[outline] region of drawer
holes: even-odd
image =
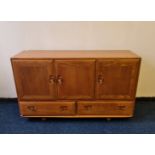
[[[61,101],[62,102],[54,101],[52,102],[20,102],[20,109],[21,115],[26,116],[47,116],[60,115],[64,116],[62,115],[74,115],[75,113],[75,102],[67,102],[69,101],[65,102]]]
[[[78,102],[78,109],[77,107],[78,114],[83,115],[104,115],[108,116],[109,114],[109,116],[116,115],[132,115],[133,113],[134,106],[134,102],[130,101],[80,101],[82,102]]]

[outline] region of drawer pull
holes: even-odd
[[[68,109],[68,107],[66,106],[60,106],[60,110],[63,111],[69,110]]]
[[[120,106],[117,106],[117,109],[120,110],[125,110],[126,106],[122,106],[124,105]]]
[[[85,105],[84,108],[86,110],[91,110],[92,109],[92,105]]]
[[[36,107],[34,106],[27,106],[27,109],[31,111],[36,112]]]

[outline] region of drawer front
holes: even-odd
[[[62,116],[65,115],[74,115],[75,113],[75,103],[73,102],[61,102],[63,101],[59,102],[58,101],[56,102],[20,102],[20,109],[21,115],[26,116],[47,116],[62,115]]]
[[[115,102],[117,101],[80,101],[82,102],[78,102],[78,114],[83,115],[110,115],[108,116],[113,115],[131,115],[133,114],[134,104],[133,102],[127,101],[128,102],[120,101]]]

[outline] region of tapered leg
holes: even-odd
[[[42,121],[46,121],[46,118],[41,118]]]
[[[111,118],[107,118],[107,121],[111,121]]]

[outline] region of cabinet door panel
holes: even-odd
[[[54,97],[54,90],[55,84],[51,82],[50,84],[50,78],[53,74],[53,62],[50,60],[13,60],[12,62],[14,73],[16,83],[17,91],[18,95],[20,100],[46,100],[53,99]]]
[[[96,73],[97,71],[96,78],[96,95],[98,99],[133,99],[135,95],[136,88],[138,75],[139,66],[139,62],[141,62],[137,59],[107,59],[103,60],[98,60],[96,64]]]
[[[57,81],[58,95],[58,99],[89,99],[94,97],[94,78],[95,64],[95,60],[56,60],[55,62],[55,66],[57,78],[58,82]]]

